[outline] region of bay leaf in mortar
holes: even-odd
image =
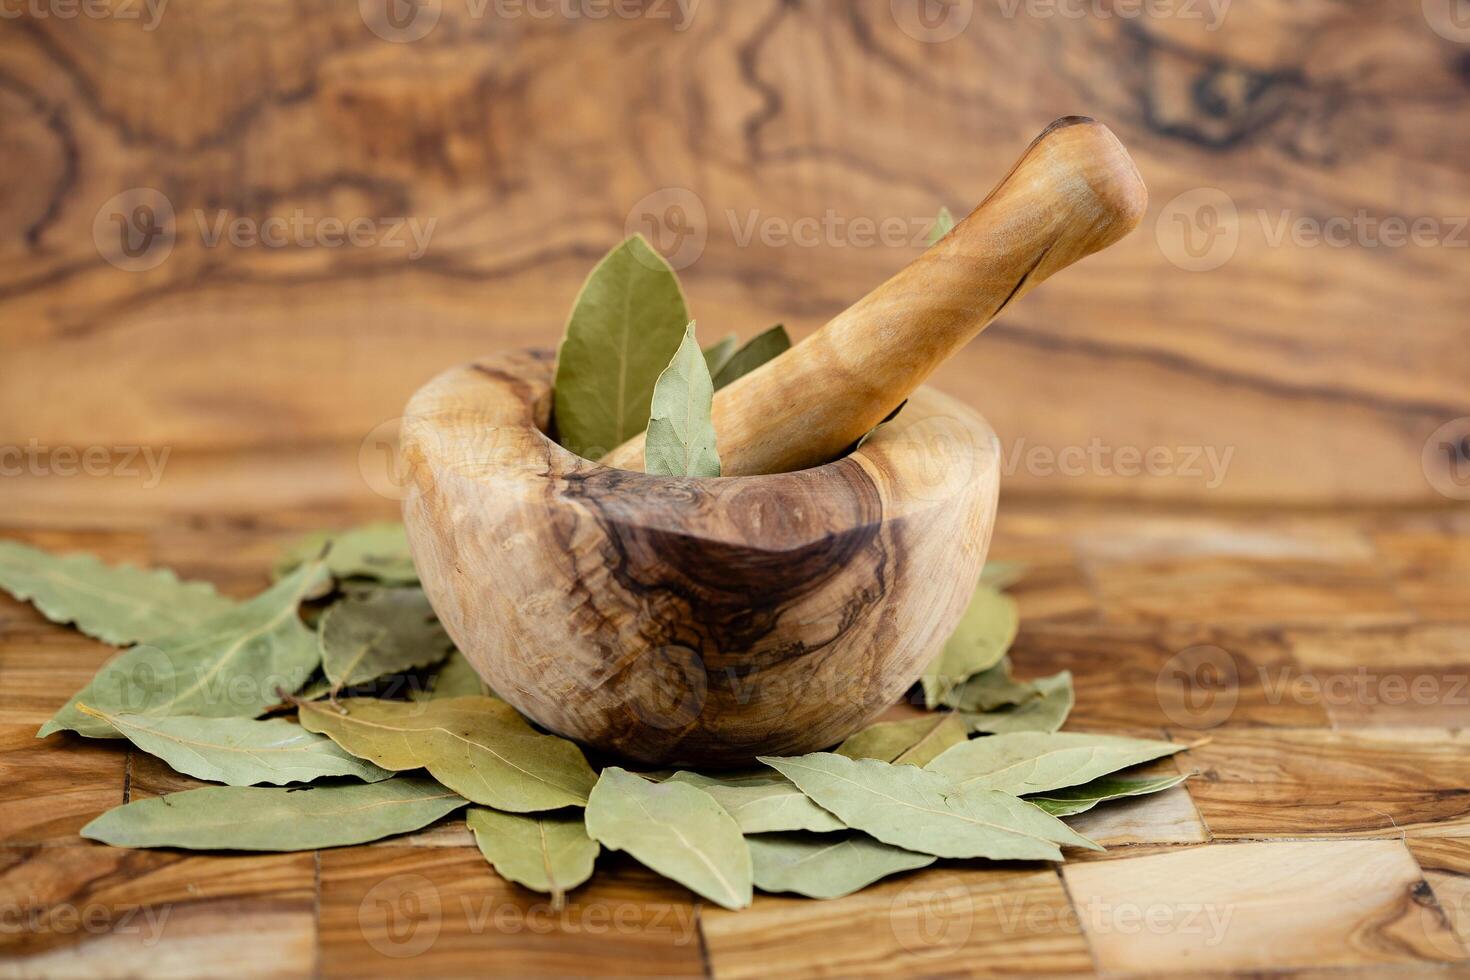
[[[1117,771],[1182,751],[1187,746],[1176,743],[1111,735],[1069,732],[1048,733],[1024,732],[997,735],[971,740],[950,749],[928,764],[927,769],[947,775],[962,788],[991,789],[1022,796],[1086,783]]]
[[[301,621],[298,609],[303,598],[318,589],[328,576],[320,562],[302,566],[258,596],[203,621],[145,645],[134,646],[115,657],[38,732],[39,737],[67,729],[92,737],[119,737],[119,733],[100,718],[83,714],[76,707],[79,701],[107,713],[156,716],[255,717],[279,703],[281,691],[299,690],[321,662],[316,636]]]
[[[665,370],[658,376],[651,404],[651,415],[648,421],[645,451],[645,472],[665,476],[714,477],[721,475],[711,415],[713,390],[708,371],[695,338],[695,324],[691,322],[680,346]]]
[[[1031,682],[1015,680],[1012,675],[1012,667],[1009,657],[1003,657],[996,665],[970,678],[943,698],[943,705],[964,712],[986,712],[1010,705],[1022,704],[1041,696],[1041,691]]]
[[[702,789],[712,797],[733,817],[743,833],[752,834],[780,831],[798,831],[826,832],[846,829],[845,825],[833,815],[815,804],[790,781],[773,772],[750,775],[731,775],[711,776],[681,770],[670,777],[670,781],[686,783]]]
[[[732,332],[713,345],[703,349],[703,355],[712,378],[716,375],[738,348],[738,338]]]
[[[110,644],[121,645],[151,640],[198,624],[233,607],[236,603],[218,594],[210,583],[180,580],[169,570],[146,570],[126,565],[110,565],[89,554],[56,555],[12,541],[0,541],[0,587],[20,601],[29,601],[52,622],[73,624],[80,631]]]
[[[728,358],[717,371],[712,371],[714,388],[718,390],[758,368],[786,351],[793,345],[783,325],[778,324],[753,338]]]
[[[233,850],[287,852],[358,844],[418,830],[465,805],[466,801],[427,777],[397,777],[374,783],[294,788],[213,786],[128,803],[104,813],[81,829],[81,836],[119,847],[171,847],[201,850]]]
[[[411,584],[418,581],[418,574],[412,560],[405,527],[401,522],[383,522],[364,525],[343,531],[319,531],[309,535],[294,544],[277,562],[274,572],[277,578],[283,577],[307,562],[318,559],[326,548],[325,562],[332,576],[338,580],[367,579],[389,584]]]
[[[989,585],[979,584],[956,630],[945,643],[940,653],[926,668],[921,678],[926,705],[931,709],[940,705],[953,690],[973,676],[994,666],[1005,655],[1016,635],[1020,623],[1015,601]]]
[[[761,757],[761,761],[791,779],[812,799],[847,824],[893,846],[941,857],[1061,861],[1060,844],[1101,849],[1043,811],[1010,795],[990,790],[963,791],[943,774],[907,765],[894,765],[874,760],[853,760],[831,753],[816,753],[794,758]]]
[[[726,908],[739,909],[749,905],[752,898],[752,873],[749,849],[737,823],[707,792],[687,783],[672,781],[656,783],[617,767],[607,767],[593,788],[586,812],[587,833],[608,849],[624,851],[646,866]]]
[[[533,890],[551,895],[554,910],[564,907],[564,894],[591,878],[600,845],[589,837],[581,814],[515,814],[479,807],[471,807],[467,813],[467,823],[482,854],[501,877]]]
[[[919,854],[879,842],[864,834],[830,835],[793,834],[756,835],[748,838],[755,886],[766,892],[791,892],[818,899],[830,899],[845,896],[889,875],[930,865],[937,859],[931,855]]]
[[[987,712],[961,712],[970,731],[997,734],[1020,732],[1056,732],[1063,726],[1076,700],[1072,677],[1068,670],[1057,674],[1031,682],[1038,692],[1038,696],[1018,705]]]
[[[924,766],[951,747],[967,740],[968,732],[964,721],[952,712],[923,717],[874,724],[848,738],[834,750],[837,754],[853,759],[871,758],[890,763]]]
[[[575,302],[558,354],[554,382],[554,419],[561,445],[581,456],[595,460],[644,430],[648,422],[655,383],[678,349],[691,319],[675,272],[641,236],[633,236],[607,254],[589,276]]]
[[[349,753],[396,772],[424,767],[440,782],[471,801],[500,810],[522,813],[585,805],[596,776],[574,742],[538,733],[507,703],[490,697],[466,697],[416,702],[385,701],[366,698],[345,699],[336,704],[317,702],[300,704],[301,726],[329,737]]]
[[[263,720],[190,716],[155,717],[105,713],[80,703],[80,712],[99,717],[130,740],[136,747],[164,761],[175,771],[201,779],[235,786],[304,784],[323,777],[344,776],[374,782],[388,778],[393,773],[350,755],[326,737],[306,731],[301,726],[285,719]]]
[[[933,226],[926,239],[926,245],[933,246],[956,226],[956,221],[951,211],[946,207],[941,207]]]
[[[1186,780],[1186,775],[1168,775],[1164,776],[1128,779],[1111,776],[1102,777],[1085,784],[1026,797],[1026,801],[1055,816],[1062,817],[1084,813],[1100,803],[1118,799],[1149,795],[1173,788]]]
[[[335,690],[367,683],[382,677],[432,665],[444,660],[454,646],[440,624],[422,589],[411,587],[376,589],[344,598],[330,606],[322,616],[319,629],[323,669]]]

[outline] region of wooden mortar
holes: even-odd
[[[1000,485],[998,440],[983,419],[964,404],[919,384],[943,357],[980,331],[1005,305],[1053,272],[1118,239],[1138,222],[1147,198],[1132,162],[1105,126],[1071,116],[1049,127],[981,206],[936,247],[802,344],[716,394],[716,430],[725,473],[760,474],[698,479],[653,476],[579,458],[549,439],[554,361],[548,351],[511,352],[452,369],[419,390],[407,407],[400,448],[409,476],[403,513],[423,586],[454,642],[500,696],[545,728],[645,765],[735,766],[760,754],[793,755],[829,747],[867,724],[902,695],[958,623],[985,560]],[[825,462],[907,397],[907,407],[851,454]],[[637,443],[621,448],[626,459],[642,457]]]

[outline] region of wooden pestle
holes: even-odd
[[[1117,241],[1138,225],[1147,206],[1147,191],[1130,155],[1107,127],[1087,117],[1071,116],[1054,121],[1039,135],[989,196],[952,232],[901,271],[792,349],[715,393],[712,416],[724,476],[786,472],[823,464],[837,457],[905,400],[942,362],[978,334],[1011,303],[1057,271]],[[602,458],[605,465],[642,471],[644,438],[641,434]]]

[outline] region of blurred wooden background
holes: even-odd
[[[1107,122],[1133,151],[1153,194],[1146,225],[1122,244],[1047,283],[943,370],[938,383],[977,405],[1003,434],[1010,492],[1211,502],[1450,504],[1425,471],[1466,463],[1424,447],[1432,432],[1470,412],[1470,24],[1459,0],[1176,0],[1173,16],[1124,17],[1137,4],[1074,0],[1061,6],[1016,0],[442,0],[94,0],[0,0],[0,447],[160,446],[173,452],[170,480],[187,482],[188,459],[238,449],[255,461],[257,504],[301,481],[362,487],[358,447],[395,417],[413,389],[446,365],[508,345],[553,344],[579,284],[598,256],[634,229],[676,256],[704,339],[785,323],[804,335],[913,257],[938,206],[968,211],[1052,117],[1083,112]],[[408,243],[315,248],[299,234],[283,247],[206,240],[219,220],[369,218],[376,233]],[[1345,246],[1279,239],[1284,222],[1355,218],[1433,221],[1432,240],[1392,247],[1355,231]],[[20,477],[11,507],[71,501],[64,489]],[[1155,473],[1123,477],[1128,449],[1157,451]],[[422,256],[393,221],[431,230]]]

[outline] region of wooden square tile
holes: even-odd
[[[1470,732],[1438,729],[1389,729],[1350,731],[1239,729],[1217,731],[1208,743],[1190,751],[1190,761],[1203,772],[1189,783],[1191,795],[1214,839],[1234,838],[1352,836],[1470,836]]]
[[[1169,728],[1202,731],[1243,726],[1328,727],[1330,723],[1325,707],[1295,694],[1304,673],[1275,632],[1176,627],[1053,624],[1023,625],[1011,653],[1018,676],[1032,678],[1067,669],[1073,672],[1077,698],[1068,728],[1103,731]]]
[[[1396,578],[1398,591],[1404,602],[1423,620],[1470,622],[1470,533],[1450,533],[1440,530],[1403,530],[1375,535],[1374,542]]]
[[[1283,635],[1288,648],[1310,676],[1303,692],[1322,701],[1337,728],[1384,727],[1458,727],[1470,721],[1470,623],[1462,624],[1420,624],[1357,630],[1291,630]]]
[[[38,627],[0,628],[0,715],[0,725],[29,725],[33,731],[41,726],[77,691],[86,685],[103,665],[116,654],[118,650],[65,628],[43,625]]]
[[[320,967],[324,976],[465,976],[488,972],[519,977],[586,975],[591,974],[688,977],[706,975],[699,937],[699,914],[688,892],[614,854],[602,854],[595,879],[568,895],[565,909],[554,911],[546,897],[500,880],[478,852],[460,848],[367,847],[321,852]]]
[[[1107,847],[1160,844],[1194,844],[1206,842],[1209,838],[1207,830],[1189,794],[1187,779],[1184,784],[1163,792],[1143,797],[1105,802],[1082,814],[1067,818],[1066,822],[1080,834]],[[1131,778],[1176,774],[1195,771],[1187,752],[1182,756],[1131,769],[1123,774]]]
[[[1408,845],[1457,937],[1465,948],[1470,951],[1470,836],[1463,838],[1418,838],[1409,840]]]
[[[227,973],[233,977],[304,975],[311,973],[315,955],[313,854],[224,857],[91,846],[87,847],[0,847],[0,907],[8,910],[5,929],[0,929],[0,974],[27,976],[195,976],[205,973]]]
[[[1091,972],[1091,958],[1055,871],[1049,869],[954,866],[935,867],[889,879],[842,899],[824,901],[761,895],[749,910],[703,909],[704,936],[713,973],[720,978],[763,978],[778,974],[789,976],[888,977],[907,974],[933,976],[978,974],[1052,976]]]
[[[1374,841],[1311,841],[1214,844],[1136,857],[1063,865],[1062,875],[1102,972],[1179,974],[1183,972],[1426,964],[1458,961],[1464,954],[1432,899],[1426,903],[1421,872],[1401,840]]]
[[[0,844],[58,843],[71,845],[84,843],[76,832],[93,818],[123,802],[126,750],[125,743],[86,739],[70,734],[53,735],[44,740],[36,739],[33,726],[0,726]]]

